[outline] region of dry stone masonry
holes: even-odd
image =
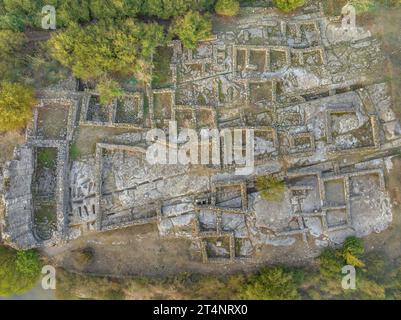
[[[162,239],[180,238],[193,240],[193,250],[200,252],[204,262],[224,263],[254,260],[262,246],[290,246],[300,242],[307,248],[320,248],[341,243],[349,235],[364,236],[387,229],[392,221],[391,203],[386,187],[386,177],[391,169],[387,166],[392,155],[401,147],[401,126],[393,111],[388,84],[378,78],[384,58],[380,52],[380,43],[365,30],[358,28],[349,32],[344,31],[339,20],[326,18],[319,8],[309,8],[297,16],[284,17],[253,8],[222,30],[217,25],[215,37],[203,42],[194,50],[184,49],[179,41],[172,41],[167,47],[159,47],[153,59],[162,59],[168,71],[153,70],[153,78],[159,80],[145,85],[136,84],[135,88],[109,105],[102,105],[98,94],[90,90],[80,91],[73,87],[44,91],[27,134],[27,143],[16,151],[14,160],[8,163],[1,176],[5,213],[1,217],[2,239],[19,248],[60,245],[89,232],[100,232],[141,224],[156,223]],[[168,134],[169,121],[177,121],[178,128],[207,129],[239,128],[254,129],[255,172],[248,176],[236,176],[232,166],[224,165],[205,166],[199,169],[189,165],[151,165],[144,159],[148,145],[145,138],[146,131],[152,128],[162,129]],[[69,148],[81,128],[97,130],[126,129],[132,131],[122,134],[115,134],[96,142],[94,154],[83,156],[76,160],[69,159]],[[255,185],[256,177],[270,175],[285,179],[285,189],[282,199],[276,202],[264,200]],[[51,148],[55,152],[54,169],[43,166],[43,159],[37,154]],[[44,184],[53,187],[51,192],[36,187]]]

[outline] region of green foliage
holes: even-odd
[[[57,12],[56,21],[58,27],[65,27],[72,23],[86,23],[91,21],[91,17],[90,1],[86,0],[64,0],[59,3],[56,8],[56,14]]]
[[[305,4],[305,0],[273,0],[273,2],[274,6],[281,10],[285,12],[290,12],[304,5]]]
[[[57,26],[62,28],[66,27],[72,23],[85,24],[93,21],[106,20],[117,20],[125,18],[132,18],[140,15],[144,16],[168,19],[184,15],[188,10],[201,11],[207,11],[212,10],[215,0],[46,0],[0,0],[0,29],[7,29],[15,31],[23,31],[29,28],[40,28],[42,15],[41,10],[44,5],[51,5],[55,6],[57,15]]]
[[[343,266],[348,264],[357,267],[362,267],[364,264],[360,261],[360,257],[364,252],[364,248],[362,240],[353,236],[346,238],[342,248],[337,250],[333,249],[325,249],[322,253],[319,258],[320,266],[320,272],[323,277],[329,278],[336,277],[341,275],[341,270]]]
[[[385,289],[383,285],[375,281],[368,279],[363,275],[358,277],[357,276],[356,285],[356,291],[350,293],[351,297],[355,299],[362,300],[381,300],[386,298],[385,291]]]
[[[356,267],[364,267],[364,263],[358,258],[364,253],[364,247],[363,242],[361,239],[351,236],[353,237],[348,237],[343,244],[342,255],[346,263],[346,264],[355,266]]]
[[[78,148],[76,144],[77,143],[72,143],[69,148],[69,157],[71,161],[76,161],[79,157],[80,156]]]
[[[58,84],[61,81],[66,79],[71,75],[68,69],[60,64],[57,60],[53,58],[50,52],[47,42],[41,42],[36,44],[36,47],[30,53],[26,58],[27,64],[24,70],[24,76],[23,80],[28,84],[37,88],[41,88]]]
[[[297,290],[297,285],[295,279],[294,273],[287,271],[280,267],[275,267],[271,268],[264,268],[257,274],[251,277],[248,284],[244,288],[241,294],[242,299],[259,300],[290,300],[299,299],[300,296]]]
[[[142,0],[142,5],[141,14],[148,16],[155,16],[160,18],[167,19],[182,16],[190,10],[197,11],[205,11],[210,10],[213,6],[215,0]]]
[[[26,38],[23,33],[6,30],[0,30],[0,79],[9,81],[16,80],[18,77],[24,64],[22,52],[26,44]]]
[[[64,65],[72,69],[75,76],[82,79],[87,80],[113,79],[113,77],[121,77],[126,78],[134,76],[140,80],[149,81],[151,57],[155,50],[156,45],[163,43],[164,38],[162,26],[152,23],[149,24],[139,23],[131,19],[126,20],[114,21],[101,21],[83,28],[76,24],[74,24],[64,31],[56,34],[49,40],[53,56]]]
[[[308,295],[315,299],[331,299],[335,298],[348,299],[383,299],[386,297],[385,292],[385,284],[384,267],[385,263],[382,256],[375,253],[366,255],[364,259],[367,265],[367,269],[360,269],[365,265],[361,260],[364,253],[364,248],[362,240],[355,237],[348,237],[345,241],[342,248],[338,249],[327,249],[323,251],[319,258],[320,271],[319,276],[314,278],[312,282],[308,284]],[[351,264],[356,267],[356,290],[344,290],[341,285],[343,275],[341,271],[343,266]]]
[[[362,13],[370,11],[376,8],[376,6],[378,3],[378,1],[376,0],[350,0],[349,3],[355,7],[357,13]]]
[[[225,97],[223,91],[223,84],[221,80],[219,80],[218,83],[218,92],[219,102],[224,103]]]
[[[57,150],[54,148],[38,148],[37,151],[37,158],[38,164],[42,167],[50,168],[54,168],[56,164],[57,158]]]
[[[26,251],[17,251],[16,265],[16,269],[18,273],[24,274],[31,277],[35,277],[40,273],[41,267],[39,256],[36,251],[32,250],[28,250]]]
[[[344,265],[343,261],[341,257],[341,253],[337,250],[331,249],[325,249],[321,254],[319,257],[320,267],[320,271],[321,275],[328,278],[337,277],[341,274],[341,270]]]
[[[186,48],[192,49],[196,48],[197,43],[201,40],[206,39],[211,36],[212,32],[212,24],[210,18],[207,16],[203,16],[197,12],[191,11],[186,14],[186,15],[175,20],[171,29],[172,33],[178,36],[178,37]]]
[[[122,96],[124,92],[123,91],[117,81],[110,79],[102,79],[97,85],[96,89],[100,96],[100,103],[104,105],[106,105],[110,104],[113,100]]]
[[[387,268],[385,259],[384,254],[377,252],[373,251],[375,252],[370,252],[366,254],[363,258],[365,265],[366,276],[371,279],[376,280],[381,282],[385,281]]]
[[[208,276],[201,277],[195,280],[190,290],[190,294],[192,299],[214,299],[221,300],[234,299],[238,298],[241,293],[246,282],[246,278],[241,274],[237,274],[231,276],[226,279],[222,279],[218,277]]]
[[[280,180],[272,176],[259,176],[256,180],[256,186],[257,190],[261,193],[261,197],[265,200],[267,201],[278,202],[282,201],[284,194],[285,188],[285,184],[283,180]]]
[[[240,7],[239,1],[235,0],[218,0],[215,6],[215,10],[218,15],[227,16],[234,16],[238,14]]]
[[[34,91],[28,86],[3,81],[0,84],[0,132],[23,128],[32,116],[32,109],[36,102]]]
[[[38,255],[34,250],[22,251],[17,251],[0,245],[0,296],[10,296],[14,294],[20,294],[25,292],[34,287],[40,274],[41,266],[40,260]]]
[[[153,58],[153,64],[152,85],[160,87],[167,85],[169,81],[171,74],[170,63],[171,61],[172,49],[166,46],[158,47],[155,54]]]
[[[227,277],[196,275],[187,273],[161,279],[153,278],[132,278],[123,282],[113,279],[70,274],[58,269],[57,297],[61,298],[124,299],[220,299],[224,300],[233,299],[297,299],[301,298],[316,299],[401,299],[401,270],[399,266],[392,272],[385,272],[379,267],[383,265],[382,257],[378,258],[377,255],[368,255],[364,257],[364,261],[379,261],[374,268],[365,272],[357,268],[356,290],[344,290],[341,284],[342,276],[341,269],[345,264],[341,249],[325,249],[319,258],[320,266],[320,272],[316,272],[314,268],[306,270],[277,267],[263,268],[258,272],[248,276],[238,273]],[[83,254],[85,262],[88,259]],[[383,275],[389,279],[383,279]]]
[[[41,21],[41,10],[44,5],[44,1],[40,0],[0,0],[0,29],[7,29],[15,31],[24,31],[28,27],[40,27]]]

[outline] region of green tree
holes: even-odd
[[[212,9],[215,0],[142,0],[141,14],[148,16],[155,16],[164,19],[168,19],[184,15],[190,10],[197,11],[206,11]]]
[[[227,16],[234,16],[238,14],[240,7],[239,1],[235,0],[218,0],[215,6],[215,10],[218,15]]]
[[[278,202],[282,201],[284,194],[285,189],[285,185],[284,181],[276,178],[272,176],[259,176],[256,180],[256,186],[257,190],[261,193],[261,197],[265,200],[267,201]]]
[[[274,6],[281,10],[285,12],[290,12],[304,5],[305,4],[305,0],[273,0],[273,2]]]
[[[272,268],[263,268],[258,274],[251,276],[247,285],[243,289],[241,296],[243,299],[258,300],[290,300],[299,299],[300,296],[297,290],[298,280],[294,272],[287,271],[280,267],[274,267]]]
[[[197,12],[190,11],[186,15],[175,20],[172,26],[171,32],[176,35],[182,42],[184,46],[189,49],[194,49],[199,41],[206,39],[211,36],[212,32],[212,24],[210,18],[202,15]]]
[[[19,32],[15,32],[8,30],[0,30],[0,80],[16,80],[20,75],[22,69],[24,65],[23,50],[25,47],[26,42],[26,38],[24,34]]]
[[[40,258],[36,251],[31,250],[25,251],[17,251],[0,245],[0,296],[7,296],[24,293],[34,287],[40,274],[41,266]]]
[[[40,27],[41,21],[41,10],[44,5],[44,1],[40,0],[0,0],[0,29],[7,29],[15,31],[24,31],[28,27]]]
[[[76,24],[73,24],[66,30],[53,35],[49,42],[53,56],[62,64],[70,68],[75,76],[84,80],[91,80],[128,78],[134,76],[139,80],[149,81],[151,66],[151,58],[157,45],[163,43],[164,39],[163,27],[154,23],[146,24],[137,22],[131,19],[114,21],[108,20],[103,20],[83,28]]]
[[[74,22],[77,23],[86,23],[91,21],[90,1],[86,0],[64,0],[57,4],[56,13],[57,13],[56,20],[58,27],[65,27]]]
[[[336,250],[329,248],[331,249],[325,249],[321,254],[319,257],[320,267],[320,271],[321,275],[327,278],[336,277],[337,277],[341,274],[341,270],[344,265],[343,259],[342,259],[340,251]]]
[[[127,17],[135,17],[140,11],[143,0],[90,0],[90,11],[93,18],[98,20],[103,19],[117,19]]]
[[[346,264],[355,266],[356,267],[363,267],[364,263],[360,260],[360,256],[364,253],[365,249],[364,248],[363,241],[357,237],[351,236],[346,239],[343,245],[342,251],[342,255],[346,263]]]
[[[6,82],[0,82],[0,132],[19,129],[25,126],[32,116],[32,109],[36,102],[35,95],[33,89],[25,85]]]

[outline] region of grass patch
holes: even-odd
[[[281,202],[284,196],[285,186],[284,180],[279,179],[272,176],[261,176],[256,179],[256,186],[257,190],[261,193],[261,196],[264,200],[274,202]]]
[[[76,161],[80,156],[79,150],[75,142],[71,144],[69,148],[69,157],[71,161]]]
[[[50,169],[55,167],[57,162],[57,149],[55,148],[37,148],[37,159],[39,166],[43,167],[50,168]]]
[[[153,58],[153,72],[152,83],[154,86],[160,88],[169,85],[171,81],[171,71],[170,67],[171,59],[173,53],[173,49],[164,45],[163,47],[158,47],[155,54]]]
[[[219,101],[220,103],[224,103],[225,99],[224,92],[223,94],[222,82],[220,79],[218,82],[218,91]]]

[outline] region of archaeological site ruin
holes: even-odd
[[[0,174],[1,192],[5,209],[0,221],[2,240],[16,248],[61,246],[90,232],[102,232],[142,224],[156,223],[161,240],[171,238],[189,239],[204,263],[233,263],[255,259],[256,250],[263,246],[291,246],[299,244],[309,249],[340,245],[350,234],[360,237],[386,230],[392,223],[391,201],[386,186],[386,177],[392,171],[390,158],[401,145],[401,127],[392,109],[392,101],[386,79],[378,80],[384,58],[380,48],[382,43],[363,28],[343,28],[340,18],[327,18],[319,6],[311,4],[294,16],[266,14],[263,8],[253,8],[223,27],[216,25],[215,36],[200,43],[196,50],[186,50],[178,40],[156,50],[152,84],[128,84],[123,97],[108,105],[102,105],[98,93],[73,79],[62,87],[42,90],[39,103],[27,132],[27,142],[15,150],[14,158]],[[145,156],[149,144],[145,134],[152,128],[163,129],[168,137],[170,121],[177,121],[178,132],[184,129],[253,129],[255,169],[251,175],[235,175],[236,164],[207,165],[149,164]],[[284,183],[282,195],[271,201],[263,197],[255,182],[261,176],[270,176]],[[78,158],[72,153],[75,148],[85,149]]]

